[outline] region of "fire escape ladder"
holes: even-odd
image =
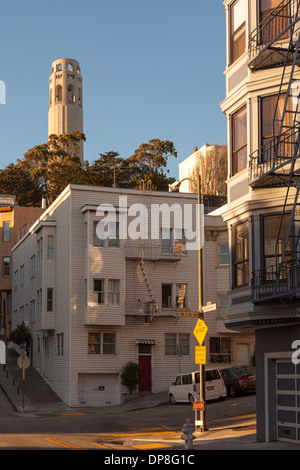
[[[154,292],[152,286],[146,266],[143,257],[140,257],[138,261],[142,274],[144,280],[147,288],[150,300],[145,302],[145,315],[149,316],[151,320],[154,316],[158,314],[158,305],[156,302]]]

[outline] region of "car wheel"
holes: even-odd
[[[176,403],[176,400],[174,396],[171,394],[169,396],[169,403],[173,405],[177,404]]]
[[[228,395],[232,397],[235,397],[237,395],[236,390],[234,387],[235,386],[230,385],[228,389]]]
[[[189,394],[188,399],[189,402],[192,406],[195,400],[194,399],[194,398],[191,394]]]

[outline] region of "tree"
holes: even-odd
[[[111,151],[103,154],[99,154],[100,158],[94,161],[92,165],[88,168],[88,179],[90,184],[102,186],[115,187],[130,187],[130,177],[131,173],[130,164],[128,161],[121,158],[118,152]]]
[[[26,342],[26,345],[29,345],[31,341],[31,335],[30,331],[28,327],[26,327],[24,322],[21,322],[23,323],[19,325],[10,333],[9,337],[9,341],[13,341],[15,343],[19,345],[23,342]]]
[[[12,194],[16,196],[19,205],[24,206],[39,206],[41,202],[44,192],[39,186],[32,178],[29,171],[26,168],[22,167],[18,164],[9,164],[4,170],[0,170],[0,194]]]
[[[48,203],[52,203],[55,199],[68,184],[73,183],[86,183],[85,174],[84,169],[77,154],[79,150],[79,142],[85,139],[85,135],[78,132],[74,131],[69,134],[63,134],[58,136],[53,134],[49,136],[49,141],[45,144],[37,145],[25,153],[23,160],[17,160],[17,168],[28,174],[39,195],[39,201],[43,197],[47,198]]]
[[[169,183],[173,182],[175,178],[167,178],[165,170],[169,156],[177,157],[177,153],[173,143],[168,140],[162,141],[159,139],[153,139],[146,143],[141,144],[140,146],[128,160],[132,165],[132,180],[135,184],[136,188],[142,178],[146,184],[150,179],[153,189],[162,190],[168,190]]]
[[[124,368],[123,367],[123,371],[121,375],[122,384],[126,386],[129,390],[129,393],[132,394],[136,387],[140,382],[141,376],[141,369],[138,363],[128,362]]]

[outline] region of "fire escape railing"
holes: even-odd
[[[273,44],[279,41],[288,44],[292,38],[293,30],[292,26],[297,22],[298,14],[298,6],[296,0],[284,0],[275,8],[262,20],[254,31],[249,35],[249,65],[252,69],[251,61],[262,51],[271,48]],[[271,59],[269,63],[264,63],[264,68],[270,67],[274,67],[274,63]],[[278,50],[282,49],[281,52],[285,53],[287,49],[283,46],[275,49]],[[279,66],[281,65],[280,61],[275,65]]]
[[[290,176],[291,165],[293,161],[299,157],[298,139],[300,128],[300,124],[298,121],[294,126],[283,132],[277,137],[273,137],[270,141],[253,152],[249,157],[249,182],[250,186],[256,180],[272,173],[273,177],[275,173],[279,176],[277,181],[277,185],[282,186],[287,186],[287,181],[285,177]],[[270,186],[274,187],[276,183],[273,178],[271,181]],[[265,186],[263,180],[261,184]]]
[[[278,298],[284,298],[291,299],[296,295],[300,295],[300,263],[297,261],[291,261],[284,264],[280,272],[280,276],[278,276],[278,265],[269,266],[263,269],[254,272],[252,276],[252,300],[256,302],[264,300],[270,300]]]

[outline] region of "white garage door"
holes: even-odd
[[[118,382],[118,374],[78,374],[78,400],[79,406],[84,406],[99,407],[117,404],[119,403]]]
[[[300,442],[300,365],[294,365],[291,361],[277,360],[276,363],[276,416],[277,440]]]

